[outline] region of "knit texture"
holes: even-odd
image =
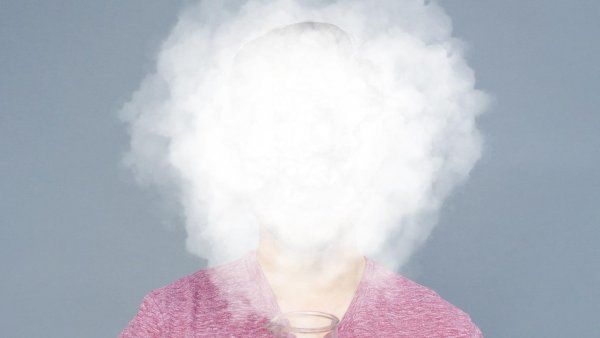
[[[265,327],[271,318],[280,313],[275,297],[257,261],[255,252],[241,259],[229,264],[200,271],[182,278],[169,285],[153,290],[144,297],[137,313],[120,335],[121,338],[140,337],[273,337]],[[367,259],[365,269],[352,301],[338,327],[339,338],[358,337],[484,337],[468,315],[439,296],[436,292],[391,271]]]

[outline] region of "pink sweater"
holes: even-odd
[[[137,337],[272,337],[265,327],[270,318],[280,313],[275,298],[257,261],[254,253],[242,259],[222,266],[196,272],[159,289],[154,290],[145,296],[136,315],[121,333],[120,338]],[[468,315],[452,305],[433,291],[402,276],[398,275],[367,259],[365,271],[352,301],[338,328],[339,338],[354,337],[484,337]]]

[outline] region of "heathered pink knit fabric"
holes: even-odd
[[[139,337],[271,337],[265,326],[271,318],[280,312],[273,293],[253,253],[240,260],[223,266],[199,271],[164,287],[154,290],[145,296],[136,315],[121,333],[120,338]],[[339,337],[483,337],[482,333],[466,313],[450,304],[433,291],[406,278],[394,273],[368,259],[365,270],[352,302],[339,325]]]

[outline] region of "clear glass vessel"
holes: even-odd
[[[316,311],[294,311],[281,314],[272,319],[268,325],[268,330],[277,338],[337,338],[338,326],[340,320],[334,315]]]

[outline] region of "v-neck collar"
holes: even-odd
[[[251,274],[251,278],[256,281],[256,285],[259,289],[260,294],[264,299],[265,305],[269,307],[269,314],[273,317],[282,313],[273,290],[270,285],[257,259],[257,252],[253,251],[248,256],[246,260],[249,274]],[[362,275],[356,288],[352,299],[338,325],[338,330],[340,330],[347,325],[353,316],[352,315],[360,304],[363,296],[367,288],[367,281],[372,271],[372,261],[365,256],[364,255],[365,265],[363,269]]]

